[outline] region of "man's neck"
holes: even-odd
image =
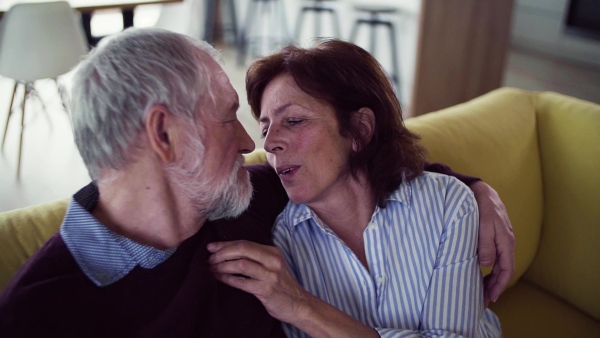
[[[164,175],[146,175],[138,173],[134,176],[123,172],[109,180],[99,180],[98,185],[100,193],[98,204],[93,213],[96,218],[109,229],[142,244],[154,247],[162,250],[177,247],[182,242],[196,233],[201,227],[207,218],[200,216],[184,195],[175,191]]]

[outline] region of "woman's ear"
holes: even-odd
[[[171,112],[163,105],[154,105],[149,109],[145,122],[145,131],[151,148],[162,161],[169,163],[175,159],[174,141],[176,137],[177,128],[175,119]]]
[[[376,124],[374,113],[370,108],[364,107],[354,112],[352,119],[352,122],[359,132],[362,144],[367,144],[372,138],[375,131],[375,122]],[[360,150],[357,142],[353,142],[352,147],[355,152]]]

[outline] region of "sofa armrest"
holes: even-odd
[[[56,201],[0,213],[0,292],[5,286],[25,261],[32,255],[53,235],[58,231],[65,215],[69,199],[64,199]]]
[[[527,270],[534,258],[538,247],[542,223],[543,201],[542,176],[539,149],[537,139],[536,113],[531,92],[505,88],[496,90],[468,102],[439,111],[408,119],[404,122],[410,130],[421,136],[421,144],[428,152],[427,159],[432,162],[440,162],[448,165],[455,171],[480,178],[494,188],[499,194],[507,209],[514,231],[516,239],[515,255],[516,259],[515,274],[511,281],[512,286]]]
[[[528,281],[554,294],[600,321],[600,123],[600,105],[553,92],[536,93],[536,108],[544,187],[544,209],[543,234],[537,255],[530,268],[524,277]]]

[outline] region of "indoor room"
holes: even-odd
[[[505,298],[490,306],[507,324],[504,337],[544,336],[541,325],[553,328],[553,337],[579,336],[585,331],[600,334],[600,210],[597,206],[600,196],[600,45],[600,2],[596,0],[107,0],[67,0],[69,11],[55,12],[45,7],[26,9],[26,5],[51,3],[45,0],[0,0],[0,124],[3,139],[0,155],[0,213],[51,203],[59,203],[53,220],[61,219],[71,195],[90,182],[90,176],[75,144],[69,112],[73,72],[77,64],[89,50],[127,27],[157,27],[207,41],[222,54],[224,69],[239,96],[240,105],[237,116],[259,150],[265,143],[246,97],[245,74],[252,62],[291,44],[308,47],[324,39],[338,39],[351,42],[370,52],[382,65],[400,103],[407,127],[422,135],[428,161],[448,164],[453,170],[483,179],[497,191],[506,205],[516,238],[516,270]],[[4,230],[0,214],[0,236],[20,237],[19,230]],[[19,256],[21,262],[34,252],[28,252]]]

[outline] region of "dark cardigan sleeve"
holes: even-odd
[[[454,172],[450,167],[444,164],[440,163],[433,163],[425,162],[424,169],[426,171],[428,171],[447,175],[455,177],[464,183],[468,186],[476,182],[481,181],[481,179],[479,178],[469,176]]]

